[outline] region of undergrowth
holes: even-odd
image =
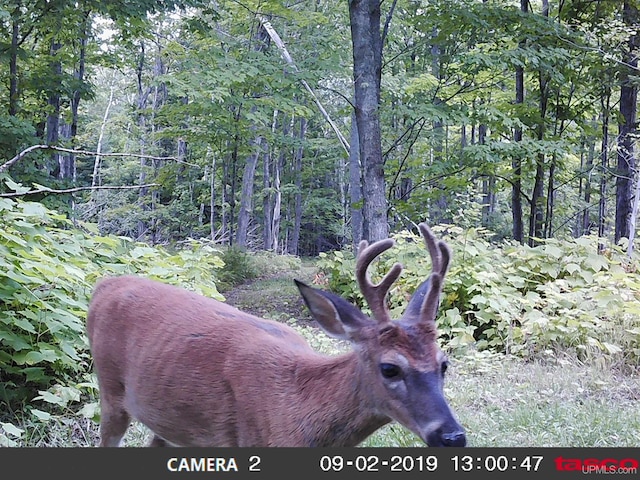
[[[493,245],[487,231],[444,226],[433,229],[451,245],[454,256],[445,284],[438,322],[442,345],[453,361],[444,391],[466,430],[471,446],[638,446],[640,429],[638,365],[640,361],[640,279],[637,273],[637,258],[627,260],[622,251],[612,247],[603,256],[597,253],[598,239],[588,237],[572,240],[547,240],[534,248],[508,243]],[[99,277],[129,273],[144,275],[191,289],[210,297],[223,298],[218,292],[253,278],[258,314],[291,324],[320,352],[336,355],[350,347],[327,337],[309,321],[299,321],[300,301],[290,279],[268,278],[283,270],[301,270],[300,258],[222,249],[203,241],[192,241],[175,250],[155,248],[120,237],[99,237],[90,224],[79,229],[41,204],[0,199],[0,446],[89,446],[98,442],[99,394],[83,327],[91,291]],[[409,233],[396,234],[397,246],[371,267],[375,281],[398,260],[406,269],[389,294],[393,317],[400,316],[412,292],[430,272],[430,260],[421,239]],[[314,281],[367,309],[354,278],[354,257],[349,251],[321,255]],[[397,424],[389,424],[367,439],[364,446],[424,446],[417,437]],[[149,431],[137,424],[126,434],[127,445],[145,445]]]
[[[590,236],[567,240],[547,239],[535,248],[513,243],[490,244],[490,233],[483,230],[441,226],[432,229],[451,246],[453,256],[445,283],[437,324],[447,351],[462,353],[469,348],[502,352],[527,359],[552,358],[568,352],[580,361],[603,361],[608,364],[635,370],[640,362],[640,276],[635,270],[638,258],[631,263],[620,249],[612,247],[604,256],[597,253],[599,239]],[[379,280],[396,261],[402,263],[406,269],[390,291],[390,307],[395,319],[401,315],[411,294],[430,273],[430,259],[423,242],[418,236],[405,232],[394,236],[398,244],[371,266],[372,277]],[[318,264],[330,289],[353,301],[366,311],[367,307],[355,281],[355,258],[351,252],[339,251],[321,255]]]

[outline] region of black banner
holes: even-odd
[[[638,479],[640,471],[640,448],[456,448],[446,449],[424,448],[329,448],[307,449],[285,448],[170,448],[166,449],[134,448],[105,449],[95,448],[5,448],[0,450],[0,469],[5,474],[19,475],[15,478],[47,478],[54,474],[61,474],[65,480],[84,480],[97,476],[101,478],[174,479],[202,478],[203,476],[254,480],[280,478],[347,479],[356,478],[453,480],[488,476],[506,479],[520,478],[561,479],[608,477]]]

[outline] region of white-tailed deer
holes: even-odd
[[[447,361],[438,346],[435,320],[442,285],[451,254],[445,243],[437,240],[425,224],[418,225],[432,258],[432,273],[415,292],[401,320],[391,320],[385,297],[403,268],[397,263],[376,286],[366,272],[371,262],[395,243],[392,239],[360,244],[356,264],[358,284],[373,313],[373,320],[343,298],[295,281],[305,302],[318,323],[329,335],[350,341],[354,350],[340,356],[324,356],[314,351],[295,330],[277,322],[261,319],[222,303],[176,287],[133,276],[103,279],[95,289],[88,314],[87,328],[100,390],[102,446],[118,446],[133,417],[155,433],[151,445],[240,447],[259,446],[353,446],[393,419],[417,434],[430,446],[466,446],[465,434],[444,398],[443,384]]]

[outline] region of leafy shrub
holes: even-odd
[[[63,408],[79,399],[80,391],[90,391],[96,387],[90,376],[91,364],[84,324],[90,296],[95,283],[100,277],[125,274],[140,274],[170,283],[178,284],[207,296],[222,298],[215,285],[215,273],[224,265],[217,251],[208,245],[194,241],[178,251],[172,252],[138,243],[122,237],[100,237],[78,230],[63,216],[47,209],[42,204],[0,199],[0,403],[5,411],[21,408],[36,399]],[[35,415],[47,416],[29,405]]]
[[[251,260],[250,255],[246,250],[236,247],[230,247],[223,250],[221,257],[224,263],[224,268],[219,272],[218,279],[218,286],[222,292],[224,292],[244,282],[255,278],[259,274]]]
[[[588,237],[566,240],[548,239],[538,246],[531,247],[509,242],[494,245],[489,242],[490,232],[480,229],[462,229],[451,226],[434,227],[436,234],[445,239],[453,249],[453,257],[445,284],[438,322],[445,346],[451,350],[471,348],[511,353],[527,358],[554,355],[560,351],[570,352],[583,359],[593,355],[630,365],[637,365],[640,355],[640,276],[625,267],[628,263],[622,251],[613,248],[604,255],[597,254],[598,238]],[[430,260],[422,239],[410,233],[405,232],[395,235],[398,245],[372,265],[371,272],[375,282],[397,261],[407,267],[390,292],[389,303],[393,316],[401,316],[411,294],[430,272]],[[341,251],[320,255],[319,268],[326,275],[330,289],[349,298],[367,310],[354,277],[355,260],[353,253]]]
[[[259,251],[251,253],[251,261],[253,264],[255,269],[260,277],[272,275],[285,271],[293,271],[300,270],[302,263],[301,259],[298,256],[277,254],[270,251]]]
[[[282,255],[264,251],[252,252],[236,247],[231,247],[223,250],[221,257],[224,263],[224,268],[219,271],[217,277],[217,284],[220,291],[224,292],[236,286],[259,277],[265,277],[286,270],[299,270],[301,267],[301,261],[298,257],[287,255]]]

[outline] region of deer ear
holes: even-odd
[[[419,286],[413,294],[409,303],[403,315],[402,320],[411,323],[431,322],[435,321],[440,301],[440,296],[442,281],[440,274],[433,273]]]
[[[415,291],[411,297],[410,301],[405,311],[404,310],[403,318],[412,322],[417,322],[420,318],[420,314],[427,292],[430,290],[431,286],[430,278],[427,278]]]
[[[353,340],[355,332],[359,331],[363,327],[372,321],[356,307],[347,301],[337,295],[321,290],[313,288],[298,280],[294,280],[306,305],[314,318],[326,332],[328,334],[336,338],[347,340]]]

